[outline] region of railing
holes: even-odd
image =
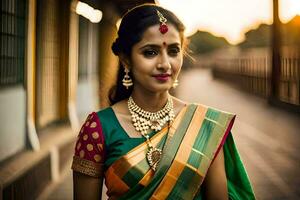
[[[252,49],[233,55],[225,57],[224,52],[215,54],[208,59],[213,60],[208,67],[212,67],[215,76],[229,80],[251,92],[257,94],[266,98],[269,97],[271,85],[270,86],[271,64],[271,54],[270,50],[266,48],[267,49]],[[281,53],[281,62],[279,90],[279,100],[291,104],[299,106],[300,104],[300,62],[299,49],[291,47],[283,47]]]
[[[280,84],[279,91],[279,99],[282,101],[293,104],[300,105],[300,95],[299,97],[300,89],[300,61],[299,50],[290,48],[284,48],[282,49],[281,68]]]

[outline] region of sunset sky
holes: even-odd
[[[261,23],[272,24],[272,0],[183,0],[157,0],[156,2],[177,14],[179,18],[183,21],[187,28],[186,34],[190,35],[198,29],[210,32],[217,36],[224,36],[231,44],[236,44],[240,42],[244,39],[244,33],[250,29],[257,26]],[[300,15],[300,0],[279,0],[280,6],[280,19],[285,23],[295,16],[296,14]]]

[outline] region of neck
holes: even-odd
[[[150,112],[156,112],[164,107],[168,99],[169,94],[168,91],[157,93],[147,91],[135,90],[135,88],[134,88],[131,96],[136,104],[143,109]]]

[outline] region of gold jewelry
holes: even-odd
[[[148,134],[148,130],[151,129],[156,131],[161,130],[164,125],[168,122],[172,122],[174,119],[175,115],[174,115],[172,98],[169,95],[166,105],[160,110],[156,112],[152,112],[146,111],[141,108],[136,104],[131,96],[130,96],[128,100],[128,108],[131,114],[132,122],[137,132],[140,132],[142,136],[146,139],[146,142],[148,147],[148,151],[146,155],[147,160],[149,164],[153,171],[155,171],[159,162],[161,158],[162,152],[161,150],[153,146],[151,142]]]
[[[166,34],[164,33],[168,32],[168,28],[167,23],[166,25],[167,19],[161,14],[163,13],[160,13],[157,9],[157,14],[159,18],[160,24],[159,30],[162,34]]]
[[[173,86],[172,84],[173,88],[176,88],[179,84],[179,83],[178,79],[176,79],[173,84]]]
[[[123,79],[122,80],[123,87],[124,86],[127,88],[125,89],[129,89],[129,87],[133,85],[133,82],[130,76],[129,75],[129,68],[128,70],[125,66],[124,70],[125,74]]]

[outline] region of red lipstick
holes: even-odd
[[[167,81],[171,75],[169,74],[156,74],[158,75],[153,75],[153,78],[154,76],[157,80],[162,81]]]

